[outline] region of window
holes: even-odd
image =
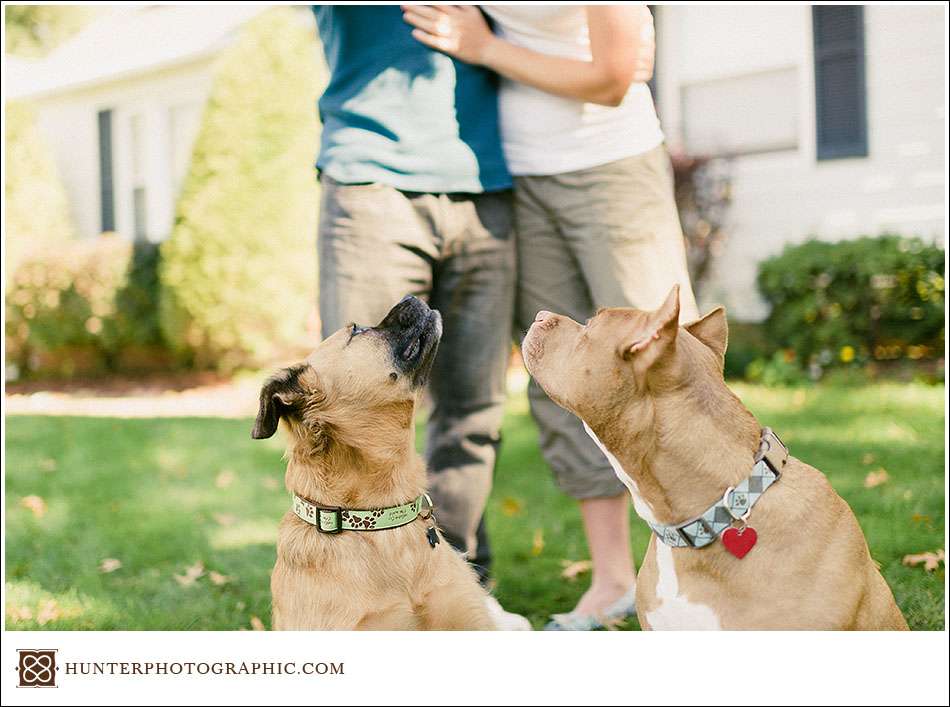
[[[134,236],[135,240],[140,241],[146,240],[148,231],[146,204],[146,134],[143,115],[139,114],[131,116],[129,125],[130,131],[131,169],[132,205]]]
[[[863,10],[862,6],[847,6],[825,5],[812,8],[814,47],[816,118],[816,151],[818,160],[868,156],[867,129]]]
[[[113,173],[112,110],[100,110],[97,115],[99,150],[100,213],[100,224],[102,232],[110,232],[115,230],[115,219]]]
[[[686,84],[681,87],[681,99],[684,139],[689,152],[713,156],[730,156],[796,149],[798,145],[799,106],[798,71],[794,66],[778,69]]]

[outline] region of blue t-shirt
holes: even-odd
[[[341,183],[381,182],[406,191],[475,193],[505,189],[511,185],[502,150],[498,122],[496,74],[461,62],[429,49],[411,37],[411,27],[403,21],[400,6],[317,6],[313,8],[330,72],[330,81],[318,103],[323,129],[317,168]]]

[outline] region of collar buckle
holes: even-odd
[[[765,451],[760,451],[758,457],[766,462],[774,473],[776,482],[780,477],[787,463],[789,455],[788,449],[777,434],[770,427],[765,427],[762,431],[761,440],[765,447]]]
[[[341,533],[343,529],[342,507],[317,507],[317,520],[316,527],[319,532],[324,534],[333,535]],[[332,517],[335,521],[335,527],[331,529],[323,528],[323,513],[332,513]]]

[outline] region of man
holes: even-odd
[[[321,175],[322,201],[318,239],[320,278],[320,311],[324,336],[351,322],[364,325],[378,321],[405,293],[423,297],[443,315],[444,334],[430,384],[433,406],[428,425],[427,457],[431,492],[446,539],[475,563],[484,581],[491,560],[482,517],[497,459],[514,293],[515,257],[511,232],[510,177],[504,163],[498,129],[495,75],[430,50],[414,40],[398,6],[314,6],[314,10],[331,77],[318,106],[324,130],[317,165]],[[499,628],[531,628],[525,618],[506,612],[491,599]]]

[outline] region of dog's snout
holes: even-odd
[[[378,329],[394,331],[403,331],[411,329],[429,316],[431,310],[423,301],[412,295],[406,295],[396,304],[376,327]]]
[[[405,327],[413,324],[424,306],[422,302],[412,295],[405,295],[396,306],[398,324]]]

